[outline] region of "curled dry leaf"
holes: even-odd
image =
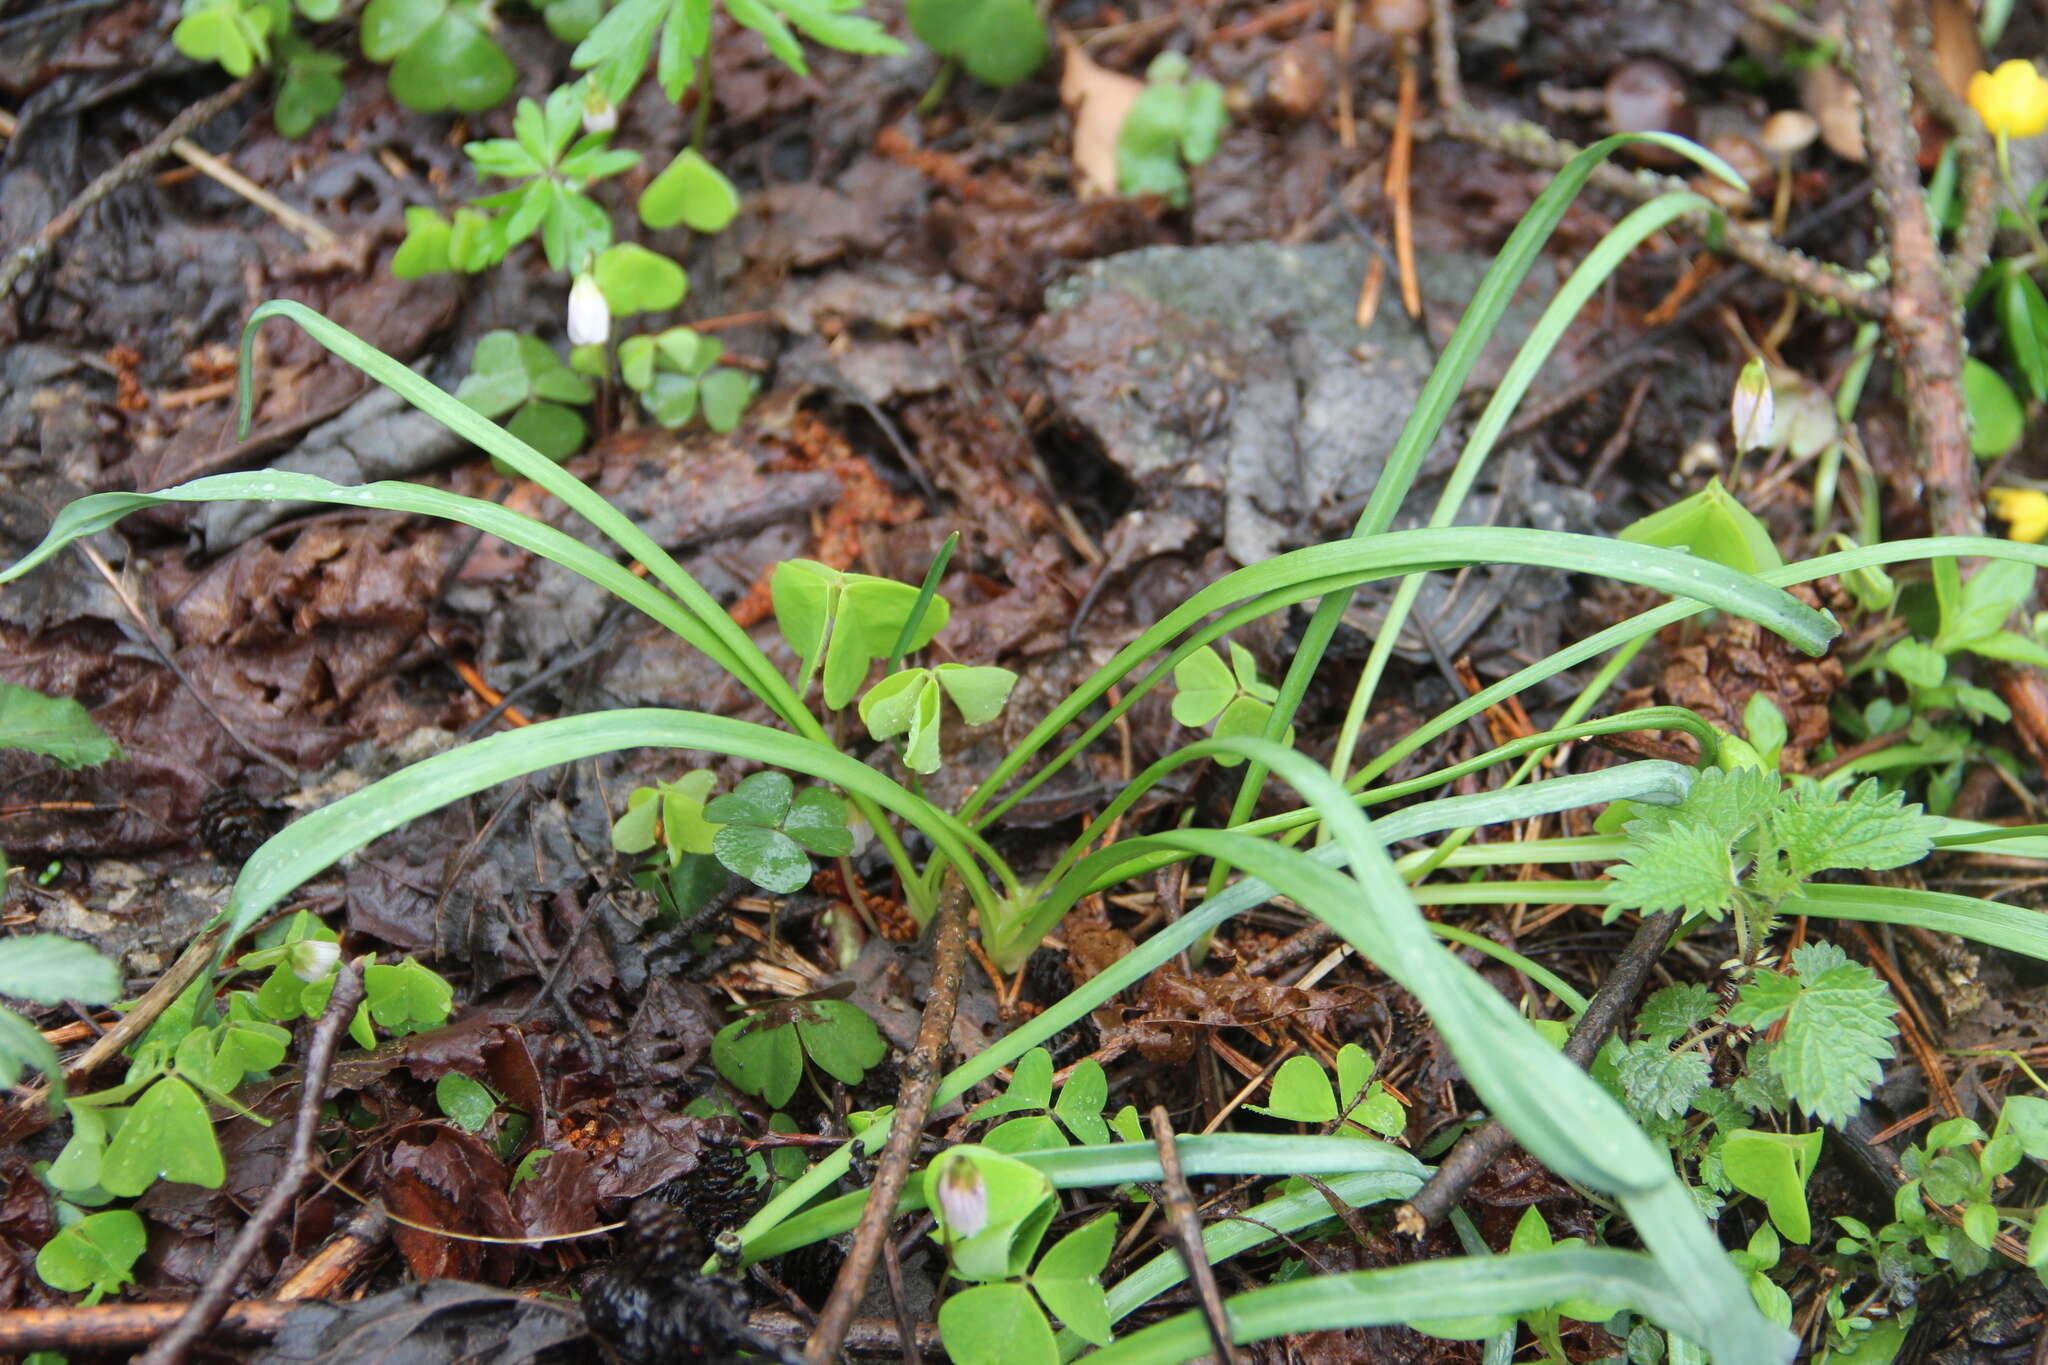
[[[1080,198],[1112,197],[1118,193],[1117,143],[1122,124],[1145,85],[1142,80],[1109,70],[1093,62],[1075,42],[1063,42],[1064,64],[1060,90],[1062,103],[1074,119],[1073,153],[1076,192]]]

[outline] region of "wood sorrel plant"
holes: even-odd
[[[1784,590],[1789,584],[1911,558],[1970,555],[2048,564],[2048,550],[1963,537],[1874,546],[1750,574],[1675,548],[1583,536],[1448,524],[1544,357],[1609,272],[1644,238],[1702,201],[1675,193],[1636,210],[1577,269],[1545,313],[1476,425],[1427,528],[1388,530],[1488,336],[1584,179],[1623,139],[1609,139],[1577,157],[1539,198],[1494,263],[1424,390],[1353,537],[1284,554],[1226,575],[1166,614],[1048,712],[954,811],[839,748],[822,714],[852,705],[881,659],[894,670],[944,622],[944,600],[925,590],[797,564],[778,577],[777,618],[802,663],[791,681],[672,556],[576,478],[500,427],[300,304],[274,301],[256,310],[244,338],[244,422],[249,410],[247,351],[257,325],[280,316],[545,489],[612,543],[608,552],[492,503],[402,482],[348,487],[278,470],[215,476],[154,494],[105,493],[74,502],[2,583],[141,507],[227,499],[299,500],[443,517],[483,530],[579,573],[675,632],[753,694],[779,722],[768,726],[685,710],[634,709],[549,721],[442,753],[299,820],[250,858],[221,917],[232,939],[313,874],[423,812],[521,774],[611,751],[659,746],[739,757],[838,790],[878,841],[921,919],[933,913],[942,879],[958,877],[996,962],[1015,967],[1078,898],[1173,862],[1208,859],[1218,868],[1210,896],[1068,997],[946,1075],[936,1102],[950,1101],[1189,947],[1228,918],[1280,893],[1320,919],[1425,1007],[1483,1104],[1553,1171],[1615,1201],[1645,1250],[1549,1248],[1305,1279],[1231,1300],[1240,1339],[1304,1328],[1410,1321],[1440,1328],[1552,1310],[1574,1299],[1633,1311],[1729,1362],[1789,1361],[1794,1340],[1764,1317],[1670,1158],[1607,1090],[1564,1058],[1507,1000],[1438,942],[1447,936],[1513,963],[1581,1009],[1569,986],[1504,947],[1423,918],[1420,901],[1530,899],[1515,883],[1427,883],[1434,868],[1622,858],[1627,837],[1464,846],[1470,828],[1619,799],[1654,807],[1686,799],[1694,770],[1659,761],[1521,784],[1544,751],[1570,738],[1628,729],[1683,729],[1714,763],[1723,737],[1694,713],[1669,707],[1585,719],[1632,652],[1657,629],[1714,608],[1757,622],[1812,654],[1824,651],[1837,626]],[[1527,564],[1639,584],[1677,599],[1584,639],[1447,709],[1383,751],[1354,762],[1363,716],[1418,574],[1491,562]],[[1070,763],[1142,696],[1242,624],[1311,599],[1318,603],[1309,634],[1277,688],[1232,672],[1228,684],[1267,707],[1262,733],[1200,738],[1141,772],[1041,878],[1026,884],[990,842],[1007,810]],[[1179,1147],[1186,1172],[1316,1176],[1357,1204],[1407,1197],[1423,1174],[1412,1156],[1370,1137],[1302,1134],[1189,1137]],[[1384,578],[1405,579],[1327,770],[1281,743],[1352,589]],[[1777,913],[1921,925],[2048,957],[2048,935],[2028,913],[1961,897],[1803,883],[1771,890]],[[1556,728],[1413,780],[1380,782],[1392,765],[1489,706],[1586,661],[1618,651]],[[931,756],[948,699],[970,724],[990,707],[999,680],[912,666],[917,676],[868,688],[870,730],[904,740],[913,771]],[[1144,792],[1181,764],[1245,759],[1244,797],[1227,827],[1160,830],[1096,845]],[[864,1193],[824,1200],[853,1159],[848,1145],[812,1164],[741,1230],[746,1256],[756,1260],[852,1227]],[[1159,1179],[1158,1157],[1138,1127],[1119,1125],[1121,1141],[1015,1155],[1055,1188]],[[1319,1189],[1284,1191],[1256,1210],[1256,1223],[1211,1228],[1207,1254],[1218,1260],[1329,1216]],[[1210,1349],[1202,1322],[1185,1315],[1112,1342],[1101,1360],[1178,1361]],[[1013,1241],[993,1286],[1013,1310],[1051,1283],[1092,1278],[1093,1251],[1041,1280]],[[1498,790],[1417,803],[1368,821],[1365,808],[1420,795],[1510,757],[1524,768]],[[1105,1291],[1111,1324],[1178,1281],[1170,1254]],[[750,847],[788,836],[795,800],[739,819]],[[1270,776],[1300,797],[1300,809],[1253,821],[1250,810]],[[1453,837],[1395,863],[1389,845],[1449,831]],[[1981,828],[1945,821],[1938,844],[1983,839]],[[1733,173],[1686,142],[1656,137],[1724,177]],[[1324,840],[1311,854],[1282,838],[1314,827]],[[719,823],[707,790],[689,793],[705,823]],[[1212,667],[1186,676],[1223,685]]]

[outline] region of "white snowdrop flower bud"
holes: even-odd
[[[569,297],[567,327],[569,339],[573,345],[602,345],[608,340],[611,321],[608,304],[594,277],[586,272],[576,277]]]
[[[1752,358],[1744,367],[1732,394],[1731,413],[1737,454],[1771,446],[1775,424],[1775,399],[1764,362],[1759,358]]]
[[[336,942],[308,939],[292,944],[287,959],[295,976],[302,981],[311,983],[323,980],[335,970],[341,954],[340,944]]]
[[[960,1239],[970,1238],[984,1230],[988,1221],[988,1192],[980,1170],[970,1158],[956,1156],[940,1174],[938,1181],[940,1212],[948,1228]]]

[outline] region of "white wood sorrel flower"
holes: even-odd
[[[608,340],[611,321],[609,307],[604,295],[593,275],[586,272],[578,274],[572,286],[568,304],[567,331],[572,345],[602,345]]]
[[[1744,367],[1734,388],[1731,401],[1731,413],[1737,454],[1771,446],[1775,422],[1775,400],[1765,364],[1761,358],[1752,358]]]

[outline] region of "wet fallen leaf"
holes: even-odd
[[[1064,65],[1059,94],[1074,120],[1073,150],[1076,190],[1080,198],[1110,197],[1118,194],[1117,142],[1125,118],[1144,88],[1144,81],[1098,66],[1077,43],[1063,43]]]

